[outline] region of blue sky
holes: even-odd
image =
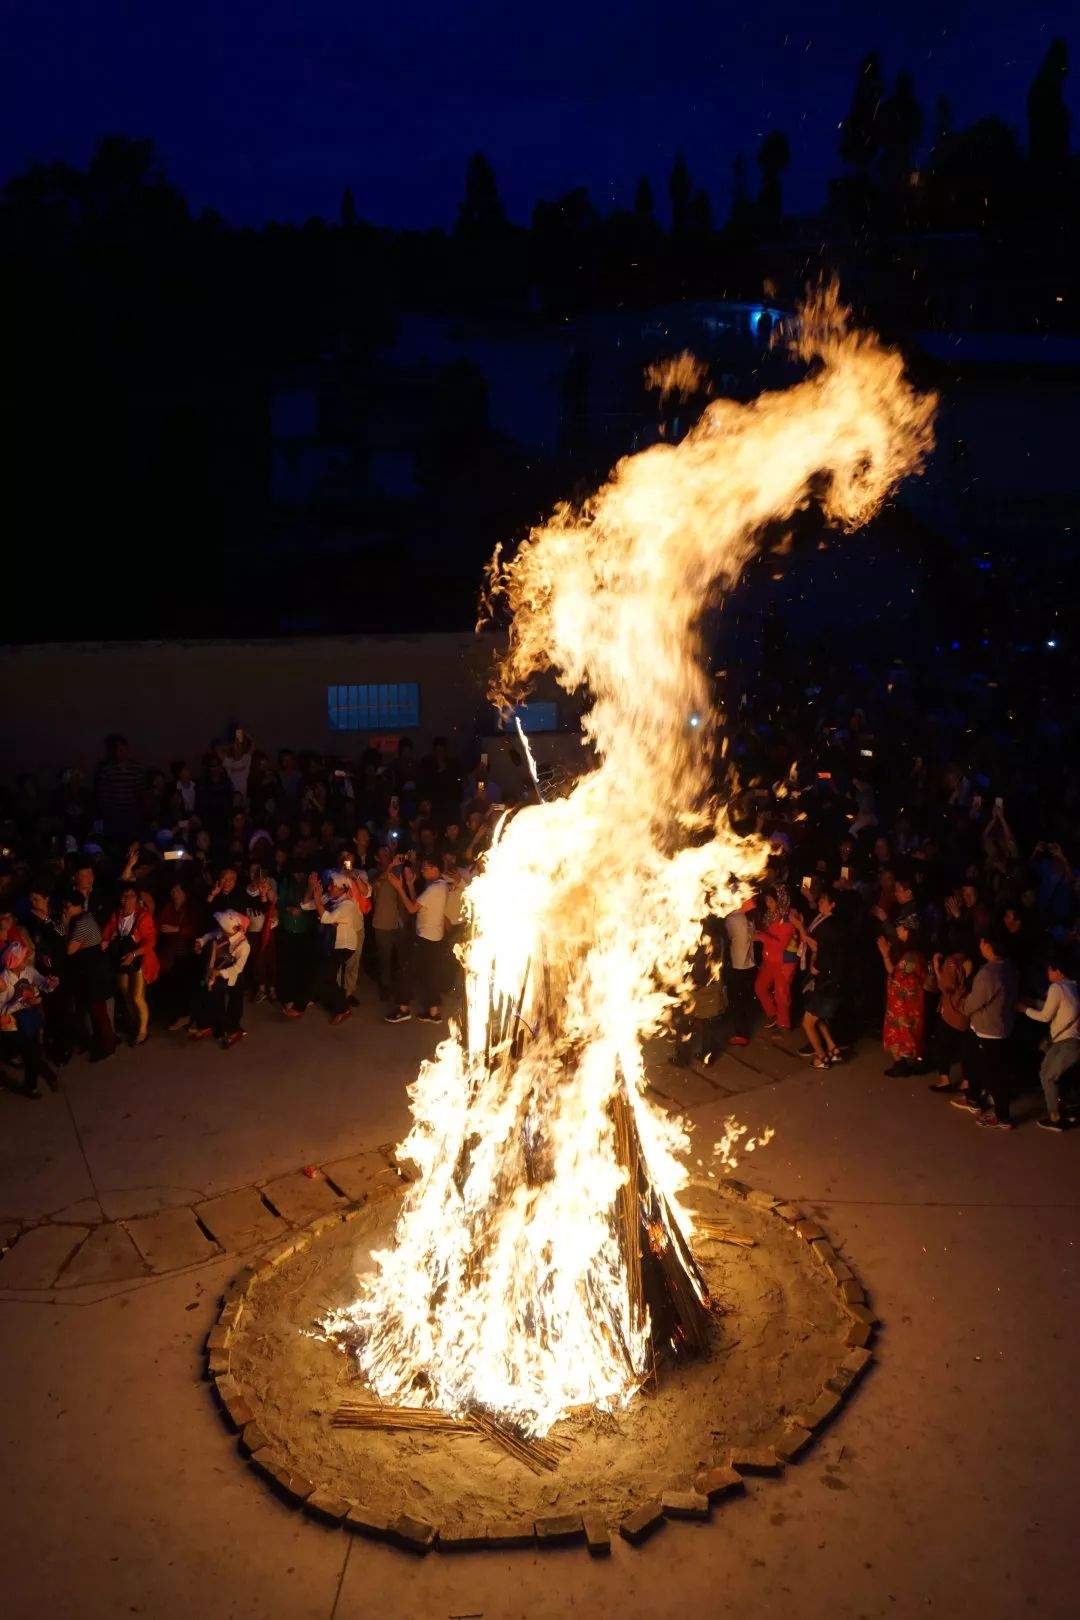
[[[890,74],[909,67],[930,120],[937,95],[947,93],[961,122],[995,111],[1024,129],[1026,88],[1053,34],[1068,38],[1074,67],[1068,84],[1076,144],[1080,142],[1080,7],[1058,0],[1034,8],[996,3],[909,3],[882,9],[841,0],[752,8],[685,0],[677,9],[627,0],[618,7],[550,0],[540,9],[487,0],[450,6],[423,0],[386,9],[326,0],[186,0],[34,0],[0,26],[0,177],[36,158],[84,161],[101,132],[153,136],[170,171],[196,206],[212,204],[237,223],[336,215],[343,186],[352,185],[361,214],[383,224],[451,223],[468,154],[479,147],[492,158],[511,215],[526,221],[535,200],[584,183],[600,207],[629,203],[637,175],[647,173],[662,193],[673,154],[681,147],[721,214],[727,207],[732,159],[741,147],[750,161],[763,132],[780,127],[792,142],[789,203],[802,210],[820,202],[859,60],[868,49],[878,49]]]

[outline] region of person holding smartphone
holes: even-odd
[[[424,857],[419,865],[423,886],[418,896],[411,894],[402,878],[401,866],[392,863],[388,874],[404,909],[415,920],[414,957],[417,997],[423,1009],[418,1016],[422,1022],[437,1023],[442,1021],[441,1003],[445,978],[445,933],[449,885],[443,875],[439,861],[433,857]],[[396,1023],[409,1014],[408,1006],[399,1007],[396,1015],[387,1020]]]

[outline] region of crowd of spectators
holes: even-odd
[[[988,1128],[1012,1130],[1019,1098],[1042,1091],[1044,1110],[1036,1124],[1060,1133],[1072,1122],[1080,1059],[1080,1007],[1075,972],[1080,944],[1080,879],[1068,849],[1080,817],[1080,777],[1066,747],[1075,726],[1068,695],[1049,680],[983,681],[970,678],[917,691],[902,666],[880,675],[840,667],[815,671],[812,685],[764,683],[731,704],[738,721],[729,732],[731,809],[734,826],[766,837],[770,855],[759,892],[741,908],[706,925],[724,961],[724,994],[705,1018],[684,1020],[676,1061],[698,1049],[708,1058],[747,1042],[755,998],[770,1030],[802,1029],[801,1054],[819,1071],[843,1062],[857,1036],[875,1035],[881,1040],[884,1076],[891,1082],[925,1074],[929,1088]]]
[[[857,1040],[880,1039],[887,1082],[925,1075],[930,1088],[987,1128],[1012,1129],[1015,1100],[1042,1087],[1045,1129],[1067,1129],[1080,1056],[1080,1005],[1073,968],[1080,936],[1080,881],[1067,849],[1080,814],[1080,773],[1064,762],[1065,700],[1038,686],[1020,723],[986,691],[927,699],[897,669],[883,676],[847,671],[792,690],[766,681],[740,696],[730,692],[725,790],[734,827],[767,839],[770,858],[757,893],[735,910],[709,918],[695,970],[699,988],[675,1025],[674,1062],[711,1061],[750,1042],[758,1025],[804,1033],[800,1054],[818,1071],[843,1063]],[[231,1047],[243,1038],[245,1005],[270,1000],[285,1020],[322,1008],[335,1026],[350,1018],[363,971],[377,984],[388,1022],[438,1021],[456,974],[464,892],[504,801],[484,753],[466,770],[439,737],[421,756],[408,738],[350,760],[282,749],[274,758],[236,727],[199,760],[151,770],[133,761],[124,738],[111,737],[92,779],[68,769],[49,794],[24,775],[4,804],[0,877],[0,1044],[11,1082],[33,1097],[76,1052],[104,1061],[122,1039],[141,1046],[156,1031]]]
[[[166,772],[134,762],[124,737],[111,736],[92,779],[67,769],[48,794],[31,775],[20,778],[5,805],[0,860],[0,1052],[8,1065],[8,1082],[36,1099],[42,1079],[55,1090],[58,1068],[80,1052],[96,1063],[111,1058],[121,1040],[140,1047],[158,1030],[194,1042],[215,1039],[227,1050],[243,1038],[245,1004],[270,1000],[288,1020],[321,1008],[335,1026],[352,1016],[361,972],[368,970],[384,999],[386,1020],[441,1022],[443,998],[458,973],[453,947],[462,927],[463,893],[502,803],[485,755],[466,773],[440,737],[421,758],[406,737],[389,754],[371,746],[354,761],[282,750],[273,759],[237,727],[194,765],[177,759]]]

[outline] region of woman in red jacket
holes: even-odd
[[[805,931],[796,913],[792,910],[785,885],[776,884],[765,894],[765,916],[762,924],[755,934],[755,940],[763,947],[761,964],[755,983],[755,991],[771,1027],[788,1030],[792,1027],[791,1010],[791,990],[799,958],[799,945],[806,940]]]
[[[145,989],[158,978],[159,964],[156,952],[157,930],[151,913],[139,903],[135,886],[126,886],[121,891],[118,908],[109,919],[102,933],[102,943],[116,962],[117,983],[127,1011],[133,1045],[142,1044],[149,1036],[149,1011]]]

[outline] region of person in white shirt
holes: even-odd
[[[249,919],[245,913],[230,909],[223,909],[213,913],[217,928],[195,940],[195,950],[204,960],[204,981],[197,991],[193,1002],[192,1021],[188,1033],[189,1039],[200,1040],[215,1036],[226,1050],[243,1040],[245,1032],[242,1027],[243,999],[242,975],[251,951],[246,936]]]
[[[218,755],[230,782],[233,792],[247,798],[249,778],[253,751],[252,742],[242,728],[236,727],[229,743],[218,747]]]
[[[722,919],[727,939],[724,967],[724,978],[734,1026],[730,1042],[734,1046],[743,1047],[748,1044],[752,1031],[754,1018],[756,965],[754,948],[756,900],[752,897]]]
[[[414,960],[417,998],[423,1009],[419,1015],[420,1021],[438,1023],[442,1021],[441,1004],[446,975],[445,958],[446,913],[450,887],[442,874],[439,862],[435,858],[423,857],[419,871],[425,887],[415,897],[402,878],[402,863],[393,862],[388,872],[404,909],[415,918],[415,949]],[[400,1022],[409,1016],[407,1003],[388,1015],[388,1022]]]
[[[344,988],[349,1006],[355,1006],[357,1002],[356,993],[365,938],[365,912],[371,910],[371,884],[362,862],[350,852],[344,852],[341,863],[341,868],[346,878],[350,895],[356,905],[358,922],[357,929],[357,943],[345,966],[343,980]]]
[[[57,1075],[46,1060],[43,1045],[44,1018],[41,1007],[43,997],[57,988],[58,978],[44,976],[29,962],[27,949],[20,940],[10,941],[0,956],[0,1033],[4,1043],[21,1057],[23,1066],[23,1094],[37,1101],[41,1096],[37,1080],[43,1076],[53,1092],[58,1089]]]
[[[1050,954],[1047,964],[1048,991],[1041,1007],[1021,1004],[1021,1008],[1029,1018],[1049,1025],[1049,1044],[1042,1059],[1039,1073],[1047,1109],[1047,1118],[1035,1121],[1040,1127],[1057,1132],[1064,1132],[1065,1124],[1061,1107],[1060,1083],[1064,1075],[1080,1061],[1080,993],[1075,982],[1067,977],[1062,957]]]
[[[310,874],[308,895],[301,903],[304,910],[315,910],[321,924],[320,955],[316,971],[315,994],[329,1010],[331,1025],[341,1024],[351,1016],[345,982],[345,972],[349,960],[362,942],[363,920],[356,901],[352,897],[349,874],[341,869],[327,872],[325,889],[317,873]]]

